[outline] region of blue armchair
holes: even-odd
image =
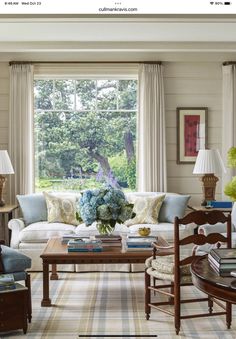
[[[28,321],[31,322],[32,314],[31,291],[30,275],[25,271],[26,269],[31,267],[31,259],[25,255],[20,253],[17,251],[13,249],[3,245],[4,241],[0,241],[0,273],[7,274],[13,274],[15,281],[19,281],[23,280],[25,281],[25,285],[28,289],[28,306],[27,313]]]

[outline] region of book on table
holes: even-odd
[[[79,234],[74,234],[68,233],[70,234],[66,234],[62,235],[61,239],[61,243],[63,244],[67,244],[69,241],[70,240],[81,238],[77,235]],[[89,237],[82,237],[84,238],[88,238],[89,240]]]
[[[68,252],[73,252],[77,251],[78,252],[82,252],[91,251],[98,252],[102,251],[103,247],[102,246],[102,241],[97,239],[92,240],[89,238],[77,238],[75,239],[70,239],[67,244]]]
[[[111,246],[116,246],[120,247],[121,245],[121,236],[119,235],[95,235],[95,239],[97,240],[101,240],[102,242],[102,246],[108,247]]]
[[[208,256],[208,260],[210,264],[214,265],[217,269],[226,270],[232,269],[230,270],[236,270],[236,263],[232,262],[226,263],[221,263],[216,260],[210,253]]]
[[[156,237],[148,236],[144,237],[136,236],[130,236],[127,238],[126,245],[128,250],[131,249],[135,249],[137,250],[142,249],[147,250],[152,249],[153,246],[152,245],[157,239]]]
[[[212,249],[210,252],[210,256],[215,259],[218,263],[222,264],[231,263],[236,263],[236,248],[231,249],[223,248],[219,248],[215,249]]]
[[[16,287],[16,286],[13,274],[0,274],[0,291],[12,289],[15,289]]]
[[[131,252],[147,251],[152,251],[153,247],[152,249],[152,245],[151,247],[128,247],[127,245],[126,250],[126,251]]]

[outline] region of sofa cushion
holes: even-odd
[[[19,236],[19,240],[22,242],[47,242],[48,239],[54,237],[59,237],[63,235],[63,234],[74,233],[75,227],[72,225],[61,223],[59,223],[37,222],[39,223],[34,223],[26,227],[20,232]]]
[[[133,211],[136,214],[134,218],[127,220],[125,223],[126,226],[130,226],[136,224],[157,224],[158,222],[158,216],[161,206],[162,203],[165,197],[164,193],[163,195],[157,196],[138,197],[135,199]]]
[[[37,222],[42,221],[46,221],[47,219],[47,208],[45,198],[43,194],[41,193],[36,193],[38,194],[18,195],[17,194],[17,199],[19,203],[22,213],[24,221],[26,225]]]
[[[25,255],[17,251],[6,246],[1,245],[2,251],[2,260],[4,269],[4,273],[8,273],[19,272],[25,271],[26,269],[31,267],[31,259]]]
[[[42,193],[44,194],[46,200],[48,216],[48,222],[51,223],[59,222],[60,223],[64,223],[72,225],[78,225],[79,222],[76,219],[76,210],[78,202],[78,197],[74,196],[66,196],[62,197],[46,192]]]
[[[175,216],[182,218],[184,215],[186,210],[187,204],[190,198],[190,195],[168,195],[170,196],[166,196],[161,206],[160,212],[159,215],[159,222],[168,222],[173,223],[174,221]]]

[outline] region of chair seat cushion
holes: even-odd
[[[145,263],[146,267],[148,267],[148,273],[155,277],[160,279],[174,281],[174,271],[175,267],[174,262],[174,255],[170,255],[166,256],[157,256],[155,260],[151,257],[147,259]],[[181,277],[188,276],[191,278],[190,265],[185,265],[180,268],[180,271]],[[181,280],[185,280],[189,280],[184,278],[180,280],[183,281]]]
[[[158,279],[162,280],[166,280],[169,281],[174,282],[174,274],[169,274],[161,272],[158,271],[153,269],[154,268],[150,267],[147,269],[147,273],[151,276]],[[180,283],[190,283],[192,282],[192,278],[191,275],[182,275],[180,279]]]
[[[1,245],[2,250],[1,255],[2,253],[2,261],[4,269],[4,273],[8,273],[21,272],[25,271],[26,269],[31,267],[31,259],[25,255],[13,249],[6,246]]]
[[[53,237],[59,237],[66,233],[66,234],[70,233],[74,233],[75,227],[75,226],[62,223],[49,223],[47,221],[43,222],[40,222],[34,223],[26,227],[20,232],[19,237],[20,241],[23,242],[47,242],[47,240]]]

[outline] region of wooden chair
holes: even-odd
[[[31,322],[32,315],[32,311],[31,290],[31,283],[30,276],[25,270],[25,269],[30,267],[31,263],[31,259],[17,252],[17,251],[5,246],[4,245],[5,249],[4,254],[6,251],[6,256],[4,256],[3,258],[1,243],[2,245],[5,243],[4,240],[0,240],[0,273],[6,274],[13,274],[15,281],[25,280],[25,285],[28,289],[28,304],[27,315],[29,323]],[[4,264],[4,258],[6,257],[6,265],[9,265],[9,257],[10,257],[13,256],[13,260],[15,259],[19,261],[22,260],[22,271],[19,271],[15,272],[14,270],[12,271],[8,269],[6,272]],[[30,263],[26,268],[25,262],[25,257]],[[23,265],[24,267],[25,265],[24,269],[23,271]]]
[[[213,316],[220,315],[226,315],[226,320],[227,328],[230,328],[232,319],[231,310],[233,306],[229,303],[224,304],[218,300],[209,297],[205,298],[189,299],[185,300],[181,299],[181,286],[188,286],[192,285],[190,267],[192,261],[198,256],[194,252],[183,259],[180,255],[181,246],[192,244],[193,246],[207,244],[215,244],[215,246],[220,247],[222,243],[226,243],[226,247],[231,248],[231,218],[230,214],[226,215],[219,211],[213,211],[195,211],[190,213],[181,219],[175,217],[174,228],[174,246],[172,246],[173,254],[164,257],[159,255],[166,251],[165,246],[161,247],[154,243],[153,256],[146,263],[147,267],[145,271],[145,307],[146,319],[149,319],[152,308],[162,311],[170,315],[174,316],[176,334],[179,334],[182,319]],[[208,223],[213,225],[219,222],[227,224],[227,232],[225,237],[219,233],[212,233],[207,236],[200,234],[196,234],[180,239],[179,232],[180,225],[186,225],[192,223],[198,225],[202,225]],[[199,301],[208,301],[208,308],[207,312],[199,314],[181,315],[181,304],[184,303],[201,302]],[[167,301],[156,301],[159,292],[170,299]],[[213,312],[213,301],[220,306],[223,307],[223,311]],[[164,305],[174,305],[174,313],[162,307]],[[168,283],[156,284],[163,279]],[[170,247],[166,250],[170,251]],[[165,259],[167,263],[165,266]]]

